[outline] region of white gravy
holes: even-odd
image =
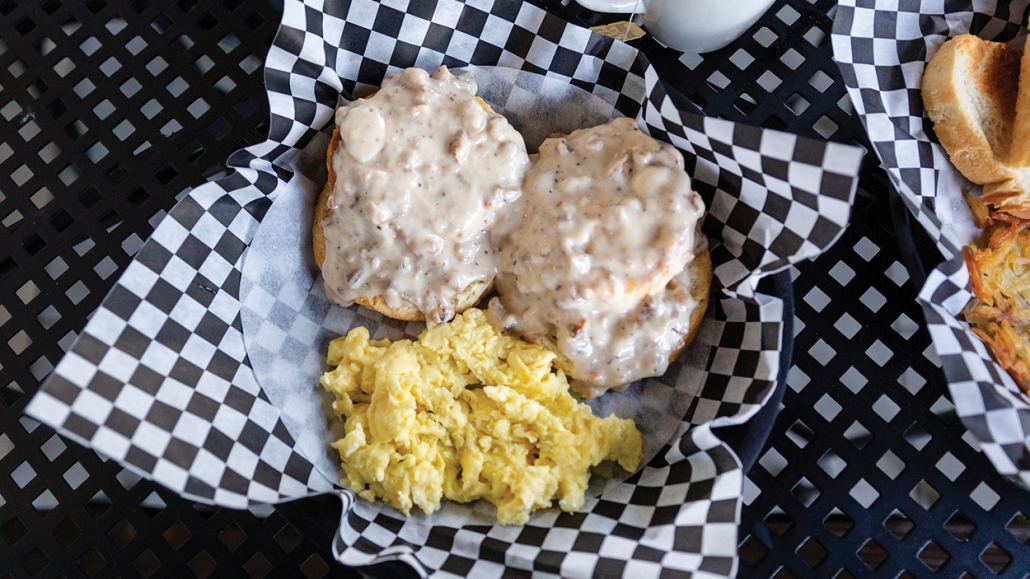
[[[498,252],[497,292],[488,309],[493,324],[527,337],[552,336],[567,374],[573,379],[573,389],[590,399],[641,378],[663,374],[690,327],[690,316],[697,305],[689,293],[690,285],[685,268],[697,252],[706,249],[706,239],[695,230],[704,211],[703,201],[692,189],[681,154],[673,147],[659,142],[641,132],[633,119],[622,118],[601,126],[577,131],[567,136],[549,138],[541,145],[539,157],[525,175],[522,198],[518,202],[521,215],[496,241]]]
[[[335,112],[342,141],[331,159],[337,182],[329,198],[330,214],[323,222],[327,253],[322,267],[327,298],[336,303],[349,306],[355,299],[382,296],[391,308],[415,305],[431,326],[454,317],[453,299],[472,282],[492,280],[497,268],[487,232],[502,209],[520,197],[522,178],[529,163],[522,136],[500,115],[486,111],[475,97],[477,86],[471,74],[454,75],[443,66],[431,76],[423,70],[412,68],[385,79],[378,93],[367,99],[360,99]]]

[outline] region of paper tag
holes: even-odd
[[[590,27],[591,30],[621,41],[626,42],[638,39],[646,35],[645,31],[641,27],[634,23],[625,21]]]

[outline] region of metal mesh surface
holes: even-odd
[[[4,350],[0,365],[0,576],[316,577],[351,574],[335,565],[326,545],[308,543],[279,514],[239,512],[195,506],[21,416],[22,408],[147,236],[176,200],[176,194],[217,174],[230,151],[264,139],[268,119],[260,66],[279,21],[278,12],[267,3],[103,2],[88,3],[0,3],[0,288],[0,335]]]
[[[262,140],[268,124],[260,66],[280,15],[269,3],[124,0],[69,4],[0,1],[0,424],[0,576],[312,577],[352,575],[332,562],[326,543],[305,542],[281,515],[200,508],[134,476],[21,415],[22,408],[136,251],[183,190],[219,172],[230,151]],[[1028,562],[1027,494],[1001,480],[954,416],[893,231],[886,179],[870,166],[850,228],[832,250],[794,271],[796,351],[782,410],[761,458],[747,479],[740,540],[741,576],[927,576],[940,569],[947,576],[1023,576]],[[710,115],[869,147],[851,108],[828,44],[834,1],[780,0],[744,37],[714,54],[689,58],[664,49],[648,37],[637,41],[666,81]],[[614,19],[550,1],[546,7],[589,25]]]

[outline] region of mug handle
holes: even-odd
[[[608,13],[644,13],[646,10],[646,0],[574,0],[584,8],[597,12]]]

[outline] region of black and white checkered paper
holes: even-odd
[[[270,205],[296,176],[290,162],[330,121],[338,98],[370,92],[386,76],[411,65],[427,69],[473,65],[515,68],[571,83],[612,104],[654,136],[678,147],[709,209],[703,228],[711,242],[716,278],[711,315],[713,343],[698,392],[676,432],[653,460],[626,481],[613,481],[578,513],[538,512],[525,527],[504,527],[455,517],[424,527],[337,490],[346,505],[333,550],[341,562],[356,565],[401,558],[425,575],[495,577],[535,572],[566,576],[661,576],[730,577],[737,571],[736,542],[743,478],[738,458],[712,433],[711,426],[741,423],[754,414],[769,395],[777,375],[783,311],[781,300],[755,292],[758,279],[815,255],[833,243],[848,222],[862,150],[682,113],[676,109],[646,58],[630,46],[566,22],[522,1],[332,2],[287,0],[283,21],[266,61],[265,76],[271,110],[270,139],[231,156],[234,175],[192,190],[158,227],[26,411],[70,437],[195,500],[235,507],[293,499],[333,488],[298,448],[276,408],[261,391],[244,347],[240,309],[240,280],[247,249]]]
[[[956,412],[975,437],[998,472],[1030,488],[1030,401],[994,359],[982,341],[972,333],[959,314],[972,297],[968,272],[961,256],[961,247],[970,243],[976,231],[970,224],[962,193],[969,184],[954,167],[932,132],[932,123],[925,114],[919,89],[925,65],[948,38],[970,33],[985,39],[1022,46],[1026,36],[1028,1],[998,2],[991,0],[956,1],[924,0],[842,0],[837,10],[832,37],[834,53],[855,106],[884,167],[909,210],[932,237],[947,260],[930,274],[919,296],[936,351],[940,357]]]

